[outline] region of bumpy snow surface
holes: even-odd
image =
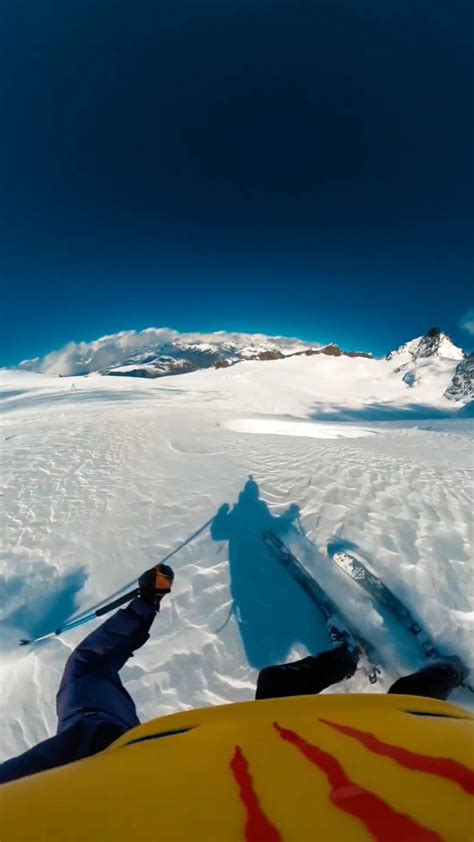
[[[279,531],[328,592],[381,650],[388,668],[382,681],[371,687],[362,671],[328,692],[384,692],[397,676],[417,668],[421,662],[416,643],[326,556],[326,547],[335,538],[359,548],[373,568],[407,605],[445,653],[457,653],[469,664],[474,614],[470,557],[473,421],[438,417],[450,403],[441,397],[453,373],[442,366],[416,386],[418,404],[390,361],[302,357],[263,363],[246,362],[227,370],[199,372],[158,381],[106,377],[60,378],[22,372],[1,372],[3,540],[1,554],[0,656],[1,760],[14,755],[55,732],[55,694],[67,656],[92,624],[31,647],[18,647],[18,638],[44,635],[121,588],[185,541],[185,545],[171,560],[177,574],[171,598],[166,599],[148,641],[121,673],[143,720],[182,709],[252,699],[258,668],[328,648],[327,629],[311,603],[269,553],[260,537],[266,528]],[[204,528],[194,540],[187,540],[227,502],[232,515],[221,509],[218,529]],[[459,689],[451,699],[469,707],[474,699],[468,690]],[[250,473],[259,485],[259,499],[243,490]],[[292,503],[300,507],[300,520],[284,517]]]

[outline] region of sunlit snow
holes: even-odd
[[[306,422],[299,420],[277,419],[245,418],[247,419],[233,419],[226,422],[225,426],[237,432],[275,435],[298,436],[321,439],[354,438],[375,435],[377,430],[355,425],[324,422]]]
[[[345,611],[378,646],[389,664],[384,682],[370,687],[362,673],[329,692],[383,692],[395,677],[420,665],[416,644],[325,556],[328,542],[335,538],[353,542],[447,653],[456,653],[470,663],[474,611],[470,554],[473,421],[456,419],[455,407],[442,397],[456,362],[438,360],[418,385],[408,389],[390,361],[321,357],[299,357],[262,363],[245,362],[228,369],[203,371],[157,380],[92,376],[63,378],[25,372],[0,372],[0,398],[3,415],[1,488],[2,506],[0,680],[2,720],[1,760],[55,732],[54,697],[67,656],[86,630],[79,629],[32,648],[19,648],[18,638],[48,633],[74,614],[103,599],[162,558],[217,513],[224,502],[236,507],[232,523],[224,537],[213,540],[208,527],[174,557],[175,587],[153,627],[151,639],[121,673],[144,720],[177,710],[253,698],[257,670],[265,665],[328,647],[326,628],[305,596],[268,555],[261,538],[262,530],[297,504],[301,515],[288,530],[287,541]],[[260,503],[254,505],[240,495],[250,473],[259,485]],[[467,691],[459,689],[452,698],[465,706],[472,702]]]

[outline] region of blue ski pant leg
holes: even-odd
[[[298,661],[286,664],[269,666],[261,670],[257,679],[256,700],[301,695],[316,694],[347,677],[348,671],[347,656],[338,649],[331,649],[314,656],[310,656]]]
[[[67,661],[57,697],[58,733],[69,727],[75,719],[97,715],[105,721],[117,723],[126,730],[139,724],[134,703],[121,681],[118,673],[135,650],[141,647],[149,637],[148,633],[155,616],[155,610],[141,599],[136,597],[125,609],[119,610],[83,640],[73,652]]]
[[[328,685],[323,682],[321,687],[317,690],[314,679],[313,658],[310,657],[294,663],[268,666],[261,670],[258,676],[255,696],[256,700],[285,697],[289,696],[315,694]]]

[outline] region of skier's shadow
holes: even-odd
[[[18,639],[22,636],[32,638],[48,634],[65,623],[77,608],[76,600],[87,579],[87,570],[84,568],[73,570],[57,581],[51,575],[47,565],[44,565],[44,579],[38,578],[33,581],[20,577],[14,577],[7,583],[2,583],[2,592],[5,608],[5,615],[2,621],[0,649],[7,649],[18,645]],[[8,602],[20,604],[8,612]]]
[[[253,667],[259,669],[270,664],[284,662],[295,645],[303,644],[309,652],[316,652],[328,647],[326,627],[315,608],[306,595],[265,546],[262,536],[266,530],[285,537],[292,529],[292,525],[299,513],[299,507],[293,504],[282,516],[273,516],[264,501],[260,499],[257,483],[251,478],[246,484],[232,510],[226,503],[219,510],[211,526],[211,537],[216,541],[227,540],[230,572],[230,584],[235,614],[248,662]]]

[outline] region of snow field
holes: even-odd
[[[298,358],[259,365],[244,363],[229,370],[201,372],[156,382],[96,377],[61,379],[30,374],[4,373],[1,493],[2,507],[0,681],[1,729],[0,760],[19,752],[55,731],[54,698],[67,655],[91,625],[31,648],[18,648],[18,638],[49,632],[77,612],[106,597],[166,555],[216,513],[223,503],[236,504],[250,473],[259,484],[262,503],[239,504],[226,538],[213,538],[208,529],[171,559],[176,575],[174,587],[154,625],[150,640],[121,672],[143,720],[191,707],[252,699],[260,666],[327,648],[326,628],[306,598],[269,556],[260,536],[263,529],[276,524],[291,504],[298,504],[306,540],[294,527],[286,540],[345,612],[382,651],[389,667],[384,683],[371,687],[359,670],[351,681],[325,692],[383,692],[396,676],[420,665],[415,642],[373,606],[369,598],[326,558],[326,544],[335,536],[357,544],[389,587],[405,602],[445,651],[455,652],[470,663],[474,612],[472,588],[472,421],[452,421],[340,424],[340,439],[336,423],[312,422],[315,385],[308,382],[308,364],[320,358]],[[345,406],[364,406],[369,399],[354,388]],[[471,704],[466,690],[455,692],[453,701]],[[327,405],[335,405],[335,390]]]

